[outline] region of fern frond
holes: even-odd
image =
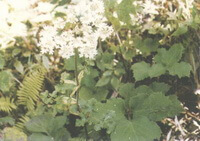
[[[0,111],[3,111],[9,113],[14,109],[16,109],[16,105],[14,103],[13,99],[12,99],[8,97],[1,97],[0,100]]]
[[[46,74],[46,70],[43,66],[39,67],[34,71],[30,73],[24,79],[21,85],[20,84],[20,89],[17,91],[18,101],[17,101],[19,105],[25,105],[29,111],[34,109],[35,103],[38,99],[40,91],[41,91],[44,80],[45,74]]]
[[[18,121],[14,127],[15,128],[20,131],[24,131],[25,129],[25,123],[29,121],[31,119],[27,116],[21,116],[23,117],[19,118],[19,123]]]

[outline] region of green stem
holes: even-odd
[[[198,78],[197,70],[194,57],[193,52],[192,48],[191,50],[190,48],[189,51],[190,62],[192,66],[193,75],[195,83],[196,83],[196,87],[199,88],[200,86]]]
[[[124,56],[123,55],[122,48],[121,50],[122,42],[119,36],[118,32],[114,33],[116,34],[117,38],[118,41],[120,46],[119,45],[119,49],[122,61],[124,67],[127,74],[128,74],[126,78],[125,77],[126,82],[128,77],[128,80],[130,78],[129,75],[129,69],[127,67]]]
[[[79,86],[78,72],[78,50],[77,49],[73,50],[75,51],[75,55],[74,60],[75,58],[74,62],[75,60],[75,76],[77,87]],[[78,111],[79,109],[79,88],[76,92],[76,96]]]

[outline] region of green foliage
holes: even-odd
[[[12,110],[17,108],[15,104],[14,105],[14,100],[8,97],[0,97],[0,111],[4,111],[5,112],[10,113]]]
[[[15,120],[11,117],[7,116],[8,117],[4,117],[0,118],[0,125],[3,125],[8,124],[13,126],[15,124]]]
[[[53,115],[49,115],[45,114],[47,115],[41,115],[34,117],[26,123],[25,122],[25,127],[26,127],[28,131],[32,132],[31,136],[29,136],[29,139],[32,140],[39,140],[37,139],[49,140],[47,139],[54,141],[68,140],[68,139],[70,136],[67,130],[64,128],[63,127],[66,123],[66,117],[64,116],[58,116],[54,118],[54,117],[51,116]]]
[[[27,141],[27,135],[24,133],[14,128],[8,127],[3,130],[4,136],[4,138],[3,136],[4,141],[20,141],[18,140],[23,141]]]
[[[119,122],[116,127],[115,131],[111,134],[111,140],[116,141],[123,141],[121,140],[127,141],[131,140],[132,141],[143,141],[152,140],[160,137],[161,132],[159,128],[155,123],[150,121],[146,118],[143,117],[143,118],[136,119],[132,121],[126,120],[119,121]]]
[[[2,54],[0,54],[0,69],[4,69],[3,68],[5,64],[5,61]]]
[[[15,128],[21,131],[24,131],[25,129],[25,123],[29,121],[31,119],[26,115],[24,116],[23,116],[17,120],[20,120],[15,124]]]
[[[41,67],[40,67],[33,72],[25,77],[18,91],[17,90],[18,102],[20,105],[24,105],[26,106],[28,110],[33,110],[35,105],[35,103],[38,99],[39,95],[40,90],[41,92],[43,81],[44,81],[44,77],[46,73],[46,72],[45,68]]]
[[[143,61],[138,63],[135,63],[131,68],[133,71],[135,80],[138,81],[142,80],[149,77],[151,78],[156,77],[160,77],[158,76],[165,74],[167,70],[168,71],[170,75],[178,75],[179,78],[187,76],[188,78],[190,75],[191,67],[189,63],[184,62],[180,62],[180,60],[183,54],[183,46],[180,44],[174,44],[169,50],[163,49],[165,48],[158,49],[158,53],[155,57],[155,64],[151,65]]]
[[[144,5],[135,5],[136,0],[104,0],[105,6],[105,15],[114,29],[114,33],[102,42],[99,41],[97,47],[98,53],[94,60],[78,57],[76,64],[74,56],[65,60],[59,56],[57,50],[51,55],[41,55],[37,46],[36,38],[31,36],[26,37],[26,43],[23,38],[17,37],[16,42],[10,47],[0,50],[0,127],[5,141],[25,140],[32,141],[85,141],[89,140],[112,141],[148,141],[159,140],[161,135],[165,134],[162,127],[156,124],[164,119],[180,114],[183,110],[182,104],[178,99],[186,99],[181,95],[185,89],[190,89],[191,93],[194,86],[184,86],[188,83],[195,85],[199,86],[198,71],[200,66],[198,53],[200,36],[199,32],[200,28],[200,17],[198,8],[189,9],[192,13],[191,18],[187,20],[180,9],[176,7],[178,4],[171,1],[174,12],[162,15],[164,11],[161,10],[159,14],[149,14],[141,13]],[[56,4],[55,7],[62,6],[74,5],[77,0],[71,2],[70,0],[51,0],[51,4]],[[55,17],[60,18],[69,13],[56,12]],[[179,11],[178,15],[174,15],[174,19],[170,17],[176,10]],[[72,25],[68,24],[65,29],[66,33],[70,29]],[[52,25],[51,20],[45,24]],[[79,27],[79,22],[73,25]],[[134,25],[134,19],[138,22]],[[28,25],[31,31],[32,25]],[[168,6],[165,2],[164,6]]]
[[[123,0],[117,7],[116,9],[119,19],[123,22],[127,24],[131,24],[130,23],[131,18],[129,14],[134,13],[135,13],[135,10],[133,5],[132,4],[133,0],[126,1],[128,0]]]
[[[13,77],[12,73],[8,70],[6,71],[7,70],[3,71],[0,71],[0,90],[3,92],[8,92],[12,86],[13,84]]]

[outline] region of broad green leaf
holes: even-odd
[[[33,132],[40,133],[40,132],[45,133],[49,135],[51,135],[55,134],[55,132],[59,129],[63,127],[66,122],[66,118],[67,117],[63,116],[52,117],[52,115],[48,114],[44,115],[41,115],[33,117],[32,119],[25,124],[25,126],[29,131]]]
[[[130,83],[125,83],[127,84],[122,84],[119,89],[119,94],[125,98],[127,98],[131,96],[134,92],[135,91],[134,84]]]
[[[131,13],[135,13],[135,8],[133,4],[132,5],[133,0],[122,0],[122,2],[118,5],[116,11],[117,9],[117,15],[118,13],[119,20],[127,24],[130,24],[131,17],[130,16]]]
[[[92,113],[92,117],[93,116],[97,118],[103,118],[103,114],[104,115],[109,112],[112,111],[114,111],[115,115],[116,114],[115,118],[114,118],[111,120],[117,121],[121,119],[125,119],[124,112],[124,101],[120,98],[114,98],[107,100],[107,102],[105,103],[97,103],[95,111],[97,112]]]
[[[51,124],[49,126],[51,127],[52,131],[51,130],[51,135],[55,134],[56,131],[57,133],[58,129],[61,129],[65,124],[67,120],[67,117],[65,116],[55,116],[57,117],[53,118]]]
[[[139,48],[141,52],[147,55],[148,55],[152,52],[157,50],[158,46],[159,45],[157,40],[153,40],[152,38],[147,38],[143,41],[142,42],[142,46],[140,47]]]
[[[88,100],[92,98],[94,98],[93,95],[93,91],[90,89],[86,87],[82,87],[79,92],[79,95],[80,99],[87,100]]]
[[[64,62],[64,69],[68,70],[69,71],[75,70],[75,60],[74,56],[70,57],[69,59],[65,59]],[[78,68],[79,71],[82,67],[81,60],[79,57],[77,60]]]
[[[105,100],[107,96],[109,91],[106,89],[102,87],[103,88],[93,88],[95,89],[94,94],[94,98],[98,100],[99,101]]]
[[[84,100],[88,100],[94,98],[99,101],[105,100],[107,96],[108,92],[109,91],[103,88],[95,88],[95,90],[93,90],[87,87],[82,87],[79,92],[79,94],[80,98]]]
[[[144,93],[149,94],[153,93],[153,91],[150,87],[145,85],[142,85],[140,86],[135,89],[135,93]]]
[[[32,119],[25,124],[25,126],[29,131],[34,132],[38,132],[38,133],[40,132],[48,134],[50,134],[49,127],[51,124],[52,120],[50,115],[42,115],[34,117]]]
[[[111,140],[114,141],[152,141],[155,139],[159,139],[161,134],[161,132],[157,124],[156,123],[151,121],[144,117],[143,117],[139,119],[133,119],[132,121],[126,120],[122,120],[117,124],[116,128],[112,134],[111,135]]]
[[[68,141],[68,140],[70,137],[70,135],[66,128],[61,128],[57,130],[51,135],[54,137],[54,141]]]
[[[158,41],[151,38],[148,38],[144,39],[141,37],[136,35],[133,40],[134,44],[134,46],[142,52],[142,55],[146,55],[145,56],[150,54],[151,52],[156,51],[159,45],[159,42]]]
[[[111,78],[109,77],[103,77],[99,79],[95,86],[97,87],[101,87],[107,85],[109,83]]]
[[[75,61],[74,56],[72,57],[68,58],[70,59],[65,59],[64,62],[64,68],[67,70],[72,71],[70,70],[75,70]]]
[[[149,77],[148,69],[149,70],[150,69],[150,65],[147,63],[143,61],[142,62],[136,63],[133,65],[132,65],[131,69],[133,70],[133,74],[136,81],[139,81],[144,79],[148,77]]]
[[[138,107],[136,106],[138,106],[150,95],[147,93],[138,93],[132,96],[128,99],[128,103],[129,107],[133,109],[136,108]]]
[[[0,89],[4,92],[8,92],[9,91],[11,86],[12,86],[13,82],[12,84],[13,77],[12,73],[9,71],[1,71],[0,74]]]
[[[56,141],[52,138],[54,137],[47,136],[43,134],[39,133],[35,133],[31,134],[28,138],[28,141]]]
[[[2,55],[0,53],[0,69],[4,69],[3,68],[5,64],[5,61]]]
[[[192,69],[192,67],[190,66],[191,65],[185,62],[179,62],[181,63],[176,63],[172,66],[169,68],[168,69],[170,75],[178,75],[179,78],[187,76],[188,78],[190,76],[190,72]]]
[[[168,115],[172,117],[173,116],[178,114],[176,113],[180,113],[184,111],[183,107],[178,99],[176,95],[171,95],[169,96],[168,96],[172,103],[172,107],[173,107],[175,108],[170,108],[169,112],[168,110]]]
[[[95,87],[96,82],[94,78],[95,77],[93,77],[90,75],[86,75],[82,78],[81,83],[82,85],[93,88],[94,87]]]
[[[0,125],[8,124],[13,125],[15,124],[15,119],[11,118],[13,117],[5,116],[7,117],[1,117],[0,120]]]
[[[161,83],[155,82],[150,85],[150,86],[154,92],[163,92],[164,94],[169,91],[170,87],[168,84],[164,83]]]
[[[133,110],[133,115],[136,117],[145,116],[149,118],[149,119],[153,121],[157,121],[161,120],[165,117],[171,116],[174,116],[179,113],[173,113],[173,115],[171,114],[171,110],[172,112],[174,108],[175,109],[178,107],[173,106],[172,100],[168,97],[163,94],[164,93],[157,92],[152,94],[142,102],[141,102],[139,106],[138,106],[134,109]]]
[[[18,72],[21,72],[19,73],[24,74],[24,67],[20,61],[16,60],[14,64],[14,66]]]
[[[155,61],[158,63],[162,63],[162,64],[167,66],[168,67],[172,66],[174,64],[179,61],[180,61],[181,58],[183,53],[184,48],[183,48],[182,44],[174,44],[169,50],[163,49],[158,50],[158,54],[155,57]]]
[[[111,82],[112,87],[116,90],[118,90],[121,82],[120,81],[117,77],[112,77]]]
[[[165,74],[166,70],[164,66],[161,64],[156,64],[152,65],[148,72],[149,72],[149,75],[151,78],[161,76],[159,75]]]
[[[181,25],[183,26],[179,26],[177,30],[171,35],[176,37],[177,36],[179,36],[186,33],[188,30],[188,29],[187,25]]]

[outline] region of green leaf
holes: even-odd
[[[90,75],[86,75],[82,78],[81,83],[81,84],[87,86],[87,87],[91,87],[91,88],[95,87],[95,85],[96,81],[95,81],[94,77],[93,77]]]
[[[142,80],[148,77],[149,77],[148,69],[149,70],[150,69],[150,65],[147,63],[143,61],[142,62],[136,63],[134,65],[133,64],[131,68],[133,71],[135,80],[137,81]]]
[[[16,60],[14,64],[14,66],[18,72],[21,72],[19,73],[24,74],[24,67],[20,61]]]
[[[174,75],[178,75],[179,78],[187,76],[188,78],[190,76],[190,72],[192,69],[191,65],[185,62],[179,62],[181,63],[176,63],[172,66],[169,68],[168,67],[169,74]]]
[[[114,131],[111,135],[111,140],[114,141],[152,141],[155,139],[159,139],[161,134],[161,132],[159,128],[156,123],[153,122],[148,120],[147,118],[143,117],[139,119],[135,119],[131,121],[127,120],[123,120],[119,122]]]
[[[185,25],[181,25],[183,26],[179,26],[177,30],[171,35],[174,36],[176,37],[186,33],[188,31],[188,27]]]
[[[97,87],[101,87],[107,85],[109,83],[111,78],[109,77],[103,77],[101,78],[100,78],[95,86]]]
[[[142,46],[139,47],[139,50],[143,53],[147,55],[148,55],[152,52],[157,50],[158,46],[159,45],[157,40],[153,40],[152,38],[146,38],[146,39],[142,41]]]
[[[155,57],[155,61],[158,63],[162,63],[162,64],[167,66],[168,67],[172,66],[174,64],[179,61],[180,61],[181,58],[183,53],[184,48],[183,48],[182,44],[174,44],[169,50],[163,49],[163,48],[158,50],[158,54]]]
[[[67,120],[66,116],[55,116],[57,117],[53,118],[51,124],[49,126],[51,127],[52,131],[51,130],[51,135],[56,132],[57,132],[57,130],[62,128],[65,124]]]
[[[93,90],[87,87],[82,87],[79,92],[80,99],[87,100],[94,98],[99,101],[105,100],[107,96],[108,92],[109,91],[103,88],[95,88],[95,90]]]
[[[135,90],[134,85],[135,84],[129,83],[125,83],[127,84],[122,84],[119,89],[119,94],[125,98],[127,98],[131,96]]]
[[[118,78],[113,76],[111,80],[111,84],[114,89],[117,90],[118,90],[121,82],[120,81]]]
[[[7,123],[11,125],[14,125],[15,123],[15,119],[11,118],[13,117],[5,116],[7,117],[1,117],[0,120],[0,125],[7,124]]]
[[[5,64],[5,61],[2,55],[0,53],[0,69],[4,69],[3,68]]]
[[[0,90],[2,90],[4,92],[8,92],[9,91],[11,86],[12,86],[13,82],[12,83],[13,77],[13,76],[11,72],[9,71],[1,71],[0,74]]]
[[[164,66],[161,64],[154,64],[154,66],[153,64],[149,70],[149,75],[151,78],[161,76],[159,75],[165,74],[166,70]]]
[[[32,135],[28,137],[28,141],[54,141],[53,137],[47,136],[43,134],[39,133],[33,133]]]
[[[70,137],[70,135],[66,128],[60,128],[59,130],[55,131],[54,135],[53,133],[54,141],[68,141]]]
[[[107,96],[109,91],[106,89],[102,87],[103,88],[95,88],[94,97],[96,99],[99,101],[105,100]]]
[[[134,1],[130,0],[124,0],[118,5],[116,11],[117,9],[117,15],[118,13],[119,20],[125,23],[130,24],[131,17],[130,16],[131,13],[135,13],[135,8],[133,4],[131,3]]]
[[[74,57],[70,57],[69,59],[65,59],[64,62],[64,68],[69,71],[74,70],[75,70],[75,66]]]
[[[138,93],[132,96],[128,99],[128,106],[133,109],[137,108],[149,95],[148,93]]]
[[[38,132],[38,133],[40,132],[50,134],[49,127],[50,124],[51,126],[51,119],[50,115],[41,115],[34,117],[29,121],[25,124],[25,126],[29,131],[34,132]]]
[[[124,112],[124,100],[123,100],[120,98],[114,98],[107,100],[107,102],[105,103],[97,103],[95,110],[97,112],[92,113],[92,117],[93,116],[97,118],[103,118],[106,113],[111,111],[115,111],[113,112],[117,115],[111,120],[117,121],[123,119],[125,119]]]
[[[153,93],[152,89],[150,87],[145,85],[142,85],[140,86],[135,89],[135,93],[144,93],[149,94]]]
[[[90,89],[86,87],[82,87],[79,92],[79,96],[81,98],[79,99],[88,100],[92,98],[93,98],[93,91]]]
[[[163,94],[164,93],[157,92],[152,94],[142,102],[141,102],[139,106],[138,106],[134,109],[133,110],[133,115],[136,117],[144,116],[149,118],[149,119],[153,121],[157,121],[161,120],[165,117],[172,116],[174,116],[180,112],[174,113],[174,111],[172,115],[172,112],[170,112],[177,108],[180,108],[174,106],[171,99]]]
[[[26,123],[25,122],[25,126],[29,131],[38,133],[40,132],[45,133],[49,135],[55,135],[55,132],[57,132],[57,130],[62,128],[66,122],[66,118],[67,117],[63,116],[52,117],[52,115],[48,114],[44,115],[41,115],[33,117],[31,120]]]
[[[20,53],[21,53],[21,49],[19,48],[15,48],[12,52],[12,57],[14,57]]]
[[[164,83],[161,83],[155,82],[150,85],[150,86],[154,92],[161,92],[165,94],[165,93],[169,91],[170,87],[168,84]]]

